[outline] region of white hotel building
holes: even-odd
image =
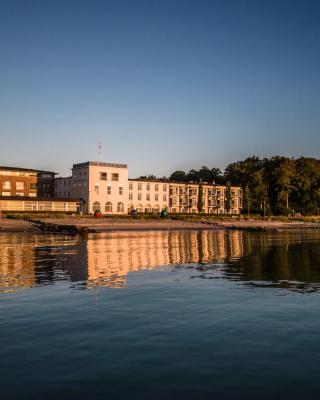
[[[55,178],[54,195],[58,198],[77,198],[82,201],[84,211],[91,214],[96,210],[101,210],[102,214],[127,214],[134,208],[137,212],[158,213],[165,209],[173,213],[197,213],[197,201],[199,190],[199,183],[183,183],[155,180],[128,179],[128,168],[126,164],[115,164],[92,161],[73,165],[71,177]],[[240,214],[242,206],[242,190],[238,187],[231,187],[231,208],[228,213],[226,209],[226,186],[204,183],[202,187],[203,193],[203,213],[218,214]]]

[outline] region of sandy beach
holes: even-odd
[[[0,219],[0,232],[27,232],[31,233],[45,231],[47,226],[54,231],[56,227],[61,227],[63,232],[67,232],[70,229],[73,233],[82,232],[103,232],[114,231],[169,230],[207,230],[228,229],[251,230],[276,230],[299,229],[320,229],[320,223],[295,221],[288,222],[269,220],[241,219],[237,220],[232,219],[218,220],[208,220],[204,219],[196,222],[167,219],[163,220],[141,220],[130,218],[97,218],[85,217],[81,218],[73,217],[61,219],[59,218],[51,218],[39,219],[38,223],[15,219]]]

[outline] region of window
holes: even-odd
[[[142,183],[138,183],[138,190],[141,191],[142,189]]]
[[[12,194],[9,192],[2,192],[2,196],[9,196]]]
[[[133,200],[133,193],[129,193],[129,200]]]
[[[35,183],[30,183],[30,190],[37,190],[37,184]]]
[[[133,184],[131,183],[129,183],[129,190],[133,190]]]
[[[7,190],[11,190],[11,182],[9,181],[4,181],[3,184],[3,189]]]
[[[142,198],[142,194],[140,193],[138,193],[138,200],[141,200]]]
[[[118,181],[119,179],[119,174],[117,173],[112,173],[111,176],[111,180],[114,181]]]
[[[124,204],[121,202],[119,202],[117,206],[117,212],[124,212]]]
[[[165,193],[163,196],[163,201],[166,202],[167,200],[167,196]]]
[[[93,208],[92,206],[93,212],[94,212],[98,210],[100,211],[100,203],[96,201],[96,202],[93,203]]]
[[[150,191],[150,185],[151,184],[147,183],[146,188],[147,191]]]
[[[107,194],[110,195],[111,195],[111,185],[108,185],[107,188]]]
[[[100,176],[100,180],[107,181],[107,173],[105,172],[100,172],[99,174]]]
[[[158,191],[159,189],[159,185],[157,184],[155,184],[155,191]]]
[[[163,191],[166,192],[167,190],[167,186],[165,183],[163,186]]]
[[[146,200],[149,201],[150,201],[150,194],[146,194]]]
[[[16,192],[16,196],[21,196],[19,197],[24,196],[24,193],[22,192]]]
[[[105,205],[105,212],[112,212],[112,203],[110,202],[106,202]]]
[[[24,182],[16,182],[16,190],[24,190]]]
[[[158,194],[155,194],[155,201],[158,201]]]
[[[95,184],[94,189],[96,194],[99,194],[99,184]]]
[[[123,195],[123,186],[119,186],[119,195]]]
[[[29,197],[37,197],[37,194],[34,192],[30,192],[29,195]]]

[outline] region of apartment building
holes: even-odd
[[[159,213],[165,209],[169,209],[169,183],[164,181],[152,180],[129,179],[128,186],[128,210],[129,212],[133,209],[140,213],[142,212],[151,213]]]
[[[80,199],[83,205],[83,211],[87,213],[92,213],[98,209],[104,214],[125,214],[128,210],[128,168],[126,164],[120,164],[106,163],[95,161],[90,161],[82,163],[74,164],[72,170],[72,177],[58,178],[55,181],[55,195],[57,198],[62,197],[70,197]]]
[[[199,185],[196,183],[184,183],[172,182],[169,184],[170,192],[170,203],[169,201],[170,212],[175,213],[197,213],[198,211],[197,206]]]
[[[0,195],[3,197],[37,197],[46,198],[53,197],[54,191],[54,180],[55,172],[40,170],[0,166]]]
[[[160,180],[128,179],[128,168],[126,164],[115,164],[92,161],[73,165],[72,176],[65,178],[55,178],[55,197],[79,198],[83,204],[83,212],[92,213],[96,210],[100,210],[104,214],[126,214],[134,210],[140,213],[159,213],[165,209],[172,213],[198,213],[199,183],[172,182]],[[231,187],[230,207],[227,207],[227,191],[226,186],[204,183],[201,185],[202,191],[202,212],[210,214],[240,214],[242,206],[242,192],[240,187]]]
[[[227,212],[227,191],[226,186],[204,183],[202,185],[202,212],[209,214],[238,214],[241,212],[242,204],[242,192],[240,187],[231,187],[230,209]],[[169,182],[170,192],[170,212],[175,213],[198,213],[198,204],[200,185],[197,183],[183,183]]]

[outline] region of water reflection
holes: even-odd
[[[100,286],[119,288],[126,286],[128,273],[148,269],[170,266],[178,270],[188,265],[195,273],[191,276],[205,279],[219,277],[219,278],[242,281],[254,286],[277,286],[300,290],[317,290],[320,279],[320,250],[319,246],[320,234],[314,232],[301,234],[292,232],[276,233],[251,233],[239,231],[190,231],[162,232],[125,232],[90,235],[86,238],[55,236],[0,235],[0,291],[13,291],[17,289],[66,281],[73,282],[77,288],[90,288]]]
[[[211,232],[203,231],[199,232],[177,232],[127,233],[106,235],[103,239],[95,235],[87,241],[88,265],[88,280],[89,284],[123,287],[126,283],[126,277],[128,273],[145,269],[151,269],[162,266],[188,264],[211,263],[241,257],[243,248],[241,232],[217,232],[213,236]]]
[[[317,291],[320,287],[320,233],[306,232],[302,234],[288,233],[276,234],[246,235],[249,237],[244,242],[245,244],[243,256],[233,263],[228,263],[224,271],[226,277],[230,279],[245,281],[251,286],[256,287],[275,287],[291,289],[299,291]]]

